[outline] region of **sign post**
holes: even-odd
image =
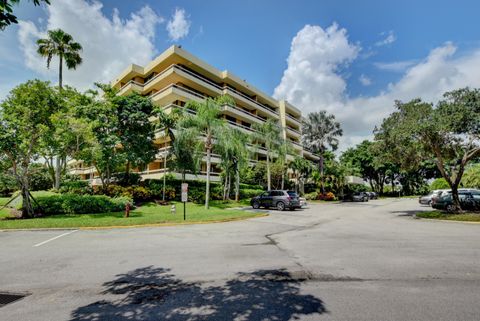
[[[188,183],[182,183],[181,186],[181,201],[183,202],[184,208],[184,220],[186,220],[186,203],[188,200]]]

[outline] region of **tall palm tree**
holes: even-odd
[[[224,176],[224,200],[229,198],[232,175],[234,176],[235,182],[235,200],[239,201],[240,170],[248,164],[249,155],[249,151],[246,144],[250,139],[249,135],[242,133],[239,129],[226,128],[222,134],[217,138],[218,142],[216,149],[221,156],[221,163],[220,165],[223,170]]]
[[[174,130],[176,129],[180,116],[180,114],[176,108],[171,112],[173,113],[167,114],[160,106],[153,111],[154,115],[156,115],[158,119],[158,123],[156,125],[156,129],[164,132],[165,136],[169,137],[171,147],[173,145],[175,138]],[[167,158],[169,153],[165,150],[163,154],[164,158],[163,188],[162,199],[165,202],[166,179],[167,171],[166,163],[167,165]]]
[[[63,83],[63,64],[64,60],[68,69],[77,69],[75,68],[83,62],[79,52],[82,50],[82,46],[78,43],[73,41],[73,37],[69,34],[60,29],[56,29],[54,30],[49,30],[47,38],[37,40],[37,46],[38,44],[37,52],[43,57],[47,57],[47,68],[49,68],[52,59],[55,55],[59,57],[59,87],[62,88]]]
[[[333,151],[337,149],[339,141],[338,137],[342,136],[343,132],[341,128],[340,123],[335,120],[335,116],[333,114],[329,114],[325,111],[321,111],[319,112],[315,112],[308,114],[302,125],[302,141],[304,146],[312,150],[312,152],[318,155],[319,159],[319,168],[321,191],[325,194],[324,183],[324,152],[329,149]]]
[[[214,98],[207,98],[201,102],[193,101],[189,101],[185,106],[186,109],[191,109],[195,111],[196,115],[192,116],[187,116],[183,126],[190,126],[197,129],[199,135],[204,136],[204,145],[206,152],[206,183],[205,208],[209,209],[210,187],[211,157],[213,146],[213,137],[221,133],[225,124],[225,120],[221,116],[221,106],[228,104],[233,106],[235,103],[231,97],[222,95]]]
[[[267,178],[267,186],[268,190],[271,190],[271,166],[270,162],[273,158],[274,155],[280,154],[283,141],[283,139],[280,135],[281,131],[277,121],[269,119],[267,121],[261,124],[254,123],[252,128],[256,131],[254,136],[256,141],[263,143],[266,150],[266,156]]]

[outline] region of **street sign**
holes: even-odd
[[[188,184],[186,183],[182,183],[181,186],[181,201],[183,202],[187,202],[188,200]]]

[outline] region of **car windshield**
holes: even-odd
[[[287,191],[288,195],[291,197],[298,197],[297,193],[293,191]]]

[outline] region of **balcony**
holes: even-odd
[[[300,127],[301,123],[301,119],[296,118],[287,113],[286,114],[286,120],[289,121],[293,122],[295,125],[299,125]]]
[[[133,80],[131,80],[121,87],[118,93],[118,95],[125,95],[129,94],[133,92],[142,93],[143,89],[143,84],[137,82]]]
[[[301,137],[301,133],[299,131],[287,126],[288,127],[284,127],[286,128],[287,134],[291,135],[292,137],[299,138]]]
[[[224,87],[223,92],[225,95],[229,95],[245,103],[250,104],[251,104],[268,115],[275,119],[278,119],[279,115],[276,111],[258,102],[244,94],[236,90],[229,87]]]

